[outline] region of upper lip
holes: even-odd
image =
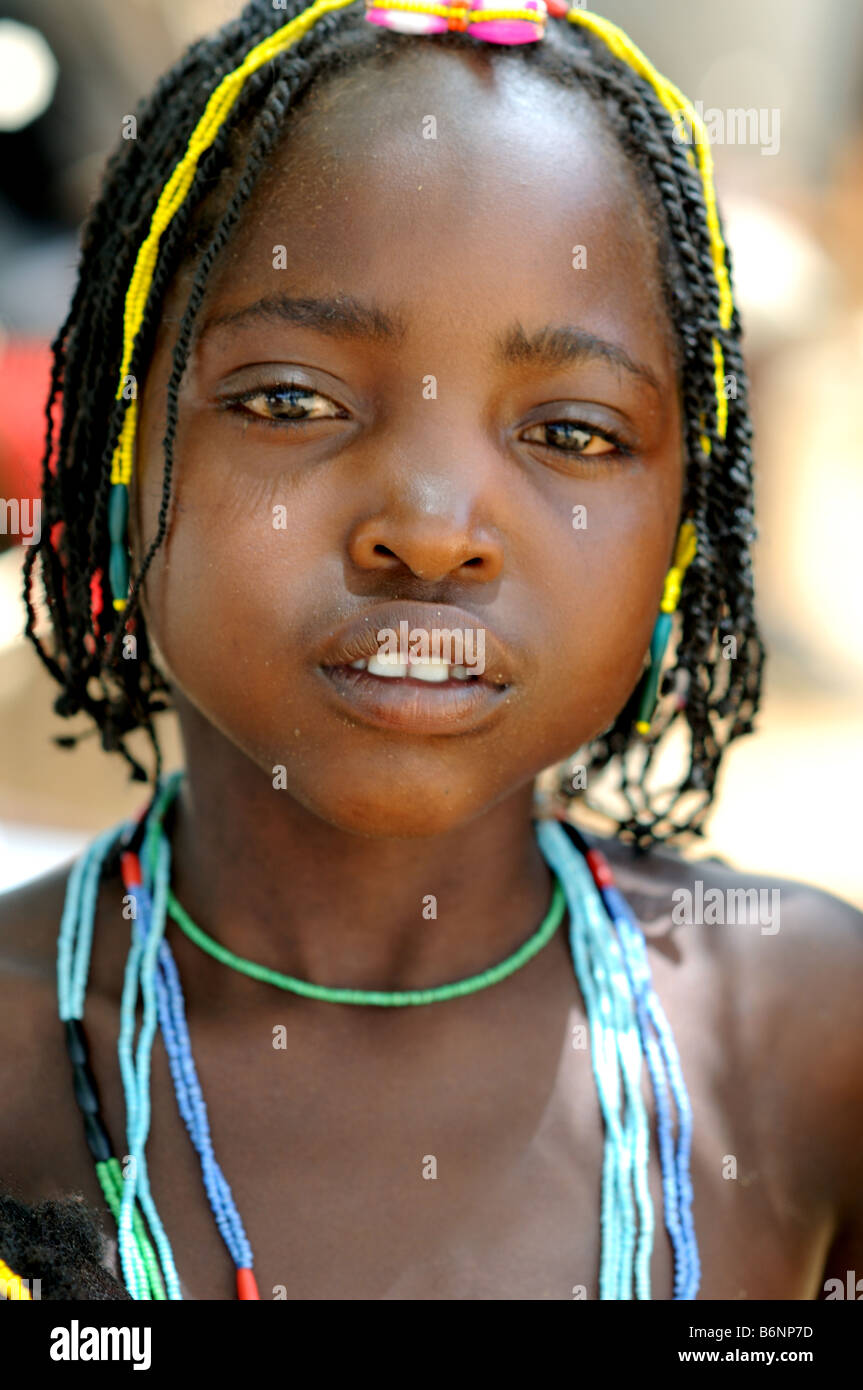
[[[512,678],[512,668],[505,646],[489,627],[464,610],[453,605],[411,601],[393,601],[363,609],[327,636],[317,655],[317,665],[324,667],[345,666],[361,658],[369,659],[379,651],[381,645],[376,634],[386,627],[399,634],[401,622],[407,622],[409,631],[421,628],[431,633],[435,629],[484,631],[485,659],[481,679],[496,686],[510,685]]]

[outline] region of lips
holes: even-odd
[[[513,678],[511,660],[499,639],[475,617],[454,606],[428,603],[393,602],[361,611],[327,638],[316,654],[317,671],[343,715],[349,712],[358,720],[386,730],[425,734],[452,734],[466,732],[486,722],[505,703]],[[461,651],[448,645],[447,633],[460,635]],[[387,634],[391,634],[389,655],[381,655],[386,650]],[[405,650],[404,636],[409,635],[410,650]],[[482,663],[475,657],[482,652]]]
[[[482,651],[484,655],[483,669],[476,673],[479,679],[496,688],[507,687],[512,681],[511,664],[503,645],[490,629],[462,609],[449,605],[409,602],[397,602],[364,610],[329,636],[317,655],[317,664],[324,668],[349,667],[357,660],[368,661],[379,656],[382,644],[377,634],[385,630],[397,635],[403,631],[401,625],[405,624],[408,632],[428,632],[432,649],[434,633],[454,632],[462,634],[464,650]],[[472,662],[465,660],[454,664],[464,665],[472,675]]]

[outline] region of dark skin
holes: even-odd
[[[195,921],[239,954],[315,982],[386,989],[432,986],[471,974],[510,954],[535,928],[550,904],[550,877],[530,827],[533,777],[611,723],[639,676],[677,530],[684,472],[671,326],[660,295],[655,237],[626,162],[589,103],[527,74],[416,46],[376,84],[349,79],[318,94],[268,171],[211,282],[198,327],[276,294],[363,300],[402,322],[391,339],[261,317],[200,333],[182,388],[171,531],[146,580],[146,624],[174,687],[188,781],[171,822],[174,891]],[[296,999],[214,963],[169,925],[215,1146],[252,1242],[262,1298],[563,1299],[597,1296],[602,1121],[588,1052],[570,1044],[585,1015],[563,929],[524,969],[490,990],[428,1008],[371,1010]],[[694,1111],[694,1212],[703,1268],[702,1299],[811,1299],[863,1260],[859,1173],[859,914],[826,894],[783,883],[781,928],[671,926],[672,891],[686,885],[774,888],[777,882],[659,854],[638,862],[614,842],[605,847],[648,936],[654,982],[676,1038]],[[73,1190],[106,1211],[82,1135],[56,1015],[55,946],[67,871],[6,896],[0,916],[1,1087],[9,1098],[0,1140],[0,1178],[30,1200]],[[321,643],[340,623],[389,599],[458,606],[498,635],[507,688],[477,728],[447,735],[378,728],[345,706],[318,669]],[[154,1048],[148,1167],[188,1299],[234,1298],[233,1270],[210,1212],[158,1038]],[[116,879],[101,889],[85,1018],[108,1127],[121,1154],[125,1114],[115,1047],[128,932]],[[188,280],[173,284],[141,401],[134,545],[153,535],[161,491],[164,394]],[[560,362],[494,359],[515,324],[532,341],[546,325],[569,325],[612,346]],[[266,423],[265,393],[231,411],[220,400],[301,378],[317,416],[297,427]],[[654,1148],[650,1176],[657,1224],[652,1270],[654,1298],[671,1298],[672,1265]],[[581,453],[551,447],[545,426],[569,420]],[[438,141],[420,141],[421,120],[438,112]],[[572,245],[588,247],[588,269],[572,268]],[[272,527],[275,505],[287,505],[288,530]],[[272,268],[275,245],[286,246],[288,271]],[[576,504],[587,506],[587,529],[572,529]],[[422,917],[426,894],[437,896],[437,919]],[[437,1158],[437,1180],[422,1178],[427,1155]],[[286,766],[287,787],[273,788],[275,766]]]

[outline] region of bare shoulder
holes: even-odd
[[[3,1123],[0,1127],[0,1183],[19,1189],[26,1156],[26,1169],[37,1179],[43,1145],[35,1143],[38,1129],[44,1125],[61,1086],[68,1090],[62,1031],[59,1027],[56,985],[56,948],[69,865],[0,896],[0,1094],[3,1098]]]
[[[823,1180],[825,1198],[838,1205],[857,1203],[863,1151],[860,1122],[863,1093],[863,913],[839,897],[804,882],[740,871],[714,859],[692,861],[666,851],[640,859],[618,846],[609,853],[618,882],[645,929],[655,973],[679,977],[679,989],[701,1012],[700,1026],[720,1031],[711,1039],[714,1053],[734,1057],[742,1096],[769,1116],[779,1143],[803,1133],[807,1145],[806,1165]]]
[[[71,862],[0,896],[0,978],[5,982],[15,978],[31,978],[51,971],[55,963],[57,940],[69,873],[72,866]]]
[[[707,950],[726,970],[741,966],[766,1004],[769,997],[787,1001],[789,991],[806,984],[805,996],[798,1000],[801,1010],[827,1010],[835,1021],[844,1003],[858,1021],[855,997],[863,971],[863,912],[845,900],[803,881],[740,870],[718,859],[689,860],[664,848],[639,859],[621,846],[604,846],[618,882],[643,925],[649,941],[673,940],[678,950],[685,953],[688,941],[690,956]]]

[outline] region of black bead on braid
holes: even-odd
[[[49,422],[53,403],[62,391],[63,410],[54,475],[50,425],[43,468],[43,532],[26,559],[27,633],[63,690],[54,708],[65,716],[84,709],[102,733],[103,746],[121,752],[138,780],[148,775],[127,748],[126,736],[140,726],[151,739],[158,777],[162,761],[152,716],[165,706],[169,685],[151,657],[140,605],[141,586],[168,529],[180,387],[195,324],[213,268],[237,227],[260,174],[311,89],[361,64],[377,68],[396,60],[418,41],[367,24],[361,4],[324,16],[300,41],[250,77],[214,144],[199,164],[190,192],[163,238],[129,372],[139,383],[145,379],[168,287],[180,269],[192,268],[188,301],[180,323],[167,395],[163,490],[156,535],[146,546],[124,612],[116,616],[107,604],[95,632],[90,609],[90,576],[108,570],[107,512],[111,462],[127,403],[115,401],[126,290],[160,192],[180,157],[212,91],[254,45],[308,7],[300,0],[276,11],[269,0],[253,0],[236,20],[193,46],[137,112],[138,140],[122,141],[106,167],[101,195],[84,229],[79,280],[69,317],[55,342]],[[678,611],[679,635],[648,742],[633,735],[637,688],[613,724],[581,754],[591,786],[603,771],[616,772],[624,813],[587,801],[608,814],[620,837],[642,847],[700,830],[713,797],[722,753],[732,740],[750,731],[759,700],[764,655],[755,620],[750,552],[753,530],[751,437],[738,314],[723,331],[700,175],[673,136],[673,123],[650,85],[582,27],[551,19],[541,43],[503,48],[458,33],[423,37],[420,43],[472,51],[489,63],[520,62],[570,90],[582,89],[594,100],[631,163],[656,231],[658,256],[679,371],[686,473],[682,511],[695,525],[699,549],[686,574]],[[659,792],[650,777],[664,733],[684,721],[689,731],[689,765],[681,785]],[[726,439],[719,436],[712,340],[719,340],[736,393],[729,395]],[[53,634],[51,647],[38,635],[28,589],[38,554]],[[737,659],[725,660],[719,644],[725,635],[737,640]],[[558,793],[566,799],[574,794],[568,767],[560,772]],[[134,631],[138,659],[123,660],[123,638]]]

